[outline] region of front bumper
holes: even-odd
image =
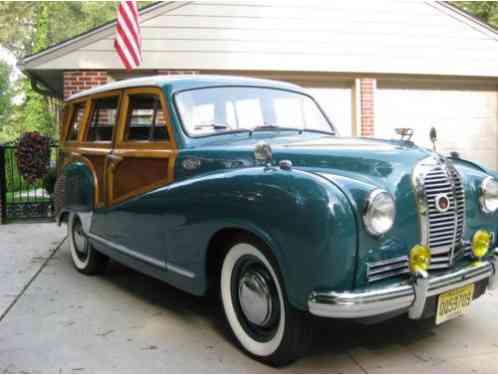
[[[320,291],[315,291],[311,293],[308,303],[309,312],[313,315],[334,318],[366,318],[408,309],[409,318],[414,319],[421,318],[427,299],[453,289],[488,278],[488,289],[494,289],[497,283],[498,261],[497,249],[495,253],[493,260],[476,262],[458,270],[431,277],[425,273],[414,275],[410,281],[386,287],[366,289],[348,292]]]

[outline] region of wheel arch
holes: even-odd
[[[63,196],[63,204],[60,211],[59,216],[68,212],[86,212],[93,211],[97,200],[96,193],[99,189],[97,176],[89,161],[82,158],[77,158],[65,165],[60,178],[63,178],[64,187]]]
[[[285,290],[289,282],[285,278],[287,268],[286,263],[279,246],[265,231],[252,224],[243,225],[239,224],[237,225],[227,226],[219,229],[211,236],[206,249],[205,258],[205,262],[208,290],[214,290],[219,279],[222,263],[229,246],[233,240],[240,236],[247,236],[255,242],[262,245],[262,251],[272,259],[279,268],[279,272],[282,277],[283,286]]]

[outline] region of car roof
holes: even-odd
[[[191,74],[189,75],[159,75],[123,80],[97,86],[91,89],[85,90],[69,97],[66,101],[70,101],[87,96],[114,90],[137,87],[158,87],[163,88],[166,86],[172,91],[176,91],[192,89],[204,87],[229,86],[250,86],[265,87],[298,91],[303,91],[300,86],[280,81],[271,80],[236,76],[214,75]]]

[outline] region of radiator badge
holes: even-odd
[[[442,213],[448,211],[450,207],[450,202],[449,198],[447,194],[440,194],[435,197],[435,205],[437,210]]]

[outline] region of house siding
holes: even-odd
[[[386,5],[381,2],[342,2],[272,3],[268,2],[248,3],[185,3],[141,22],[143,41],[143,69],[161,69],[165,67],[183,70],[254,70],[394,74],[423,74],[498,77],[498,34],[471,26],[455,13],[438,4],[414,1],[398,1]],[[114,30],[107,30],[99,39],[83,42],[77,47],[52,59],[30,63],[33,69],[122,69],[113,47]]]

